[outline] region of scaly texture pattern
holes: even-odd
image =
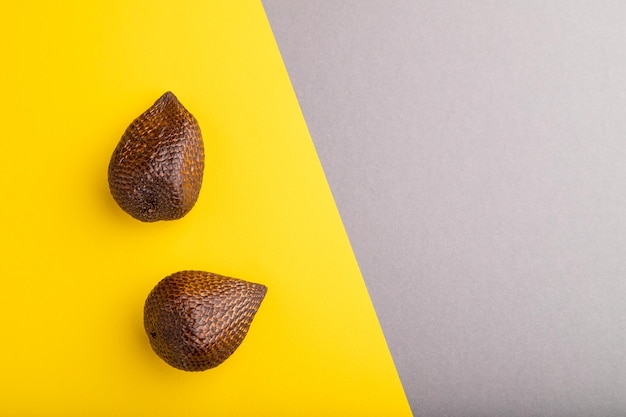
[[[144,308],[144,326],[152,347],[156,354],[173,367],[187,371],[201,371],[215,367],[227,359],[241,344],[268,289],[262,285],[203,271],[180,271],[165,278],[156,285],[147,298]]]
[[[165,92],[151,107],[132,122],[126,130],[114,151],[108,168],[108,178],[111,194],[120,207],[132,216],[144,222],[179,219],[189,212],[197,201],[202,182],[204,167],[204,148],[200,129],[197,120],[188,112],[171,92]]]

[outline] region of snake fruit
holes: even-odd
[[[166,277],[157,284],[147,297],[144,308],[144,326],[154,352],[169,365],[185,371],[203,371],[217,366],[230,357],[243,341],[254,317],[268,289],[263,285],[208,272],[198,271],[180,271]]]
[[[197,201],[202,182],[204,167],[204,148],[200,128],[194,116],[186,110],[173,93],[167,91],[147,110],[138,117],[128,126],[113,153],[109,164],[108,173],[109,188],[114,199],[123,210],[135,218],[145,222],[179,219],[188,213]]]

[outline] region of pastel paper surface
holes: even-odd
[[[147,1],[121,2],[16,2],[3,5],[0,16],[4,58],[2,115],[3,151],[0,156],[2,239],[2,291],[0,295],[0,415],[298,416],[341,415],[403,416],[411,415],[392,361],[260,2]],[[203,187],[195,208],[182,220],[145,224],[130,217],[115,204],[107,188],[107,165],[112,152],[128,123],[165,91],[171,89],[199,121],[205,142],[206,162]],[[193,375],[171,368],[154,355],[142,327],[142,305],[151,288],[167,274],[184,269],[207,270],[265,284],[270,290],[243,344],[223,366]]]

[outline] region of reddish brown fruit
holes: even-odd
[[[108,170],[108,178],[111,194],[120,207],[132,216],[144,222],[152,222],[160,220],[174,220],[182,217],[189,212],[196,202],[201,188],[204,166],[204,148],[199,126],[195,118],[188,112],[171,92],[166,92],[151,107],[132,122],[126,130],[113,153]]]
[[[187,371],[201,371],[215,367],[227,359],[241,344],[268,289],[262,285],[203,271],[182,271],[173,274],[160,281],[147,297],[144,308],[144,326],[152,347],[156,354],[173,367]]]

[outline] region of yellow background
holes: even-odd
[[[0,154],[1,223],[0,360],[0,415],[126,416],[402,416],[411,415],[392,361],[263,10],[259,1],[121,1],[5,2],[0,8],[0,33],[2,37],[2,150]],[[110,155],[127,125],[167,90],[173,91],[200,123],[206,147],[206,166],[203,187],[196,207],[182,220],[147,224],[136,221],[118,208],[109,194],[106,175]],[[151,351],[142,323],[143,303],[149,291],[162,277],[181,269],[202,269],[261,283],[270,289],[241,347],[222,366],[203,373],[187,373],[170,368]]]

